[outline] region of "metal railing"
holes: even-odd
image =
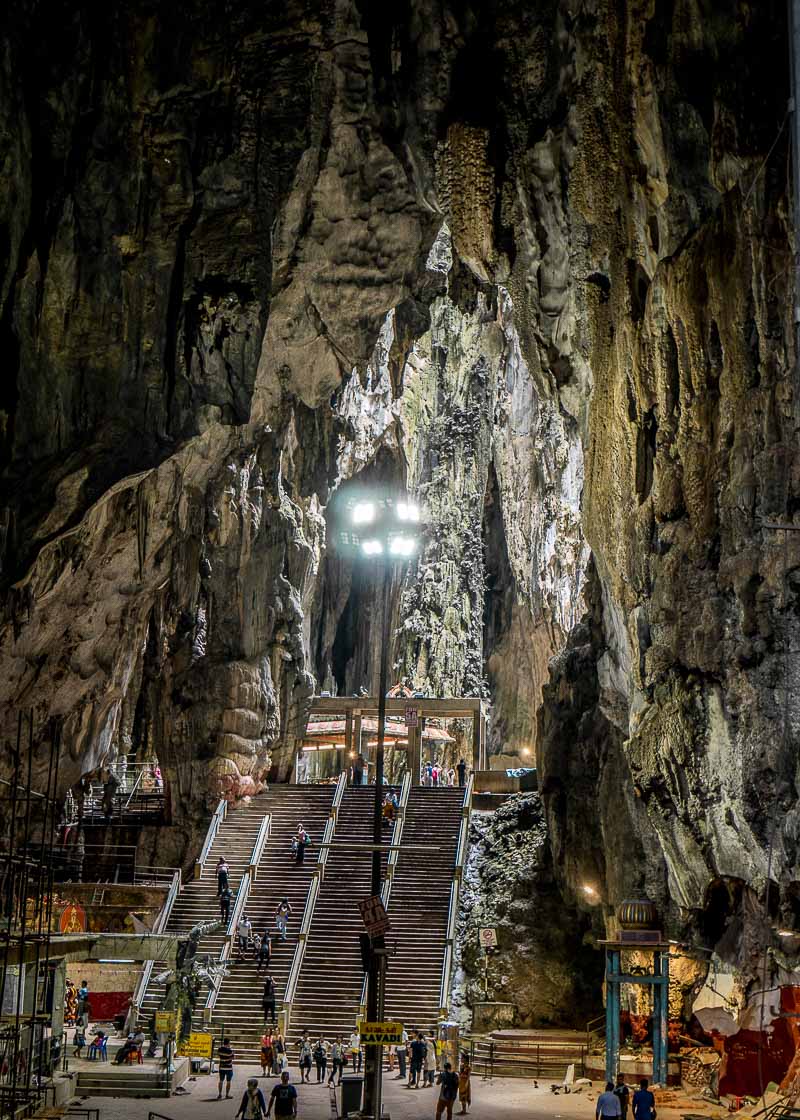
[[[251,882],[255,881],[257,877],[257,868],[261,858],[263,851],[271,830],[271,814],[266,814],[262,820],[261,826],[253,848],[249,863],[249,873]]]
[[[399,848],[402,840],[402,836],[411,788],[411,771],[406,771],[403,777],[398,810],[395,820],[391,842],[392,849],[387,860],[387,871],[381,891],[381,897],[384,907],[388,910],[396,865],[400,854]],[[360,1005],[360,1019],[366,1019],[368,977],[365,973],[362,985]]]
[[[306,899],[298,939],[288,977],[283,1002],[281,1029],[284,1036],[290,1028],[292,1008],[301,971],[308,937],[311,927],[314,911],[321,887],[335,830],[338,813],[347,784],[347,775],[344,771],[339,777],[328,821],[327,821],[315,868]]]
[[[182,883],[180,870],[174,870],[171,885],[163,906],[154,924],[152,932],[159,935],[165,931],[174,903],[180,892]],[[141,1009],[150,980],[155,962],[153,960],[145,961],[138,983],[131,999],[131,1004],[137,1015]]]
[[[570,1064],[575,1066],[575,1077],[585,1076],[587,1051],[585,1046],[561,1041],[546,1042],[498,1038],[483,1034],[461,1033],[458,1043],[463,1047],[469,1047],[470,1063],[474,1073],[481,1072],[483,1080],[490,1080],[495,1076],[514,1076],[557,1079],[561,1081]]]
[[[224,798],[218,804],[211,819],[207,832],[203,847],[194,867],[194,877],[199,878],[202,873],[212,845],[221,824],[226,819],[228,803]]]
[[[231,957],[237,926],[247,904],[252,880],[250,872],[246,870],[240,881],[228,925],[225,931],[225,940],[218,958],[219,964],[225,964]],[[223,979],[221,975],[216,982],[210,985],[209,992],[203,1010],[203,1023],[209,1023],[217,1000]]]
[[[451,978],[461,882],[467,855],[469,840],[469,823],[474,780],[474,776],[470,774],[465,787],[461,824],[451,885],[445,945],[439,1003],[440,1014],[446,1017],[449,1009]]]
[[[173,867],[166,867],[142,865],[137,864],[134,868],[133,879],[134,885],[147,886],[163,886],[172,884],[176,874],[180,875],[180,870]]]

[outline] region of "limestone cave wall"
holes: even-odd
[[[784,683],[796,697],[798,542],[766,527],[795,516],[798,487],[787,137],[788,70],[784,5],[776,0],[561,0],[373,5],[344,0],[210,6],[204,1],[87,5],[25,1],[8,18],[0,67],[0,289],[2,488],[0,499],[0,742],[12,742],[18,708],[32,709],[42,749],[55,719],[63,729],[62,789],[143,736],[156,746],[173,794],[173,820],[188,839],[220,792],[235,799],[257,790],[271,767],[285,776],[313,687],[354,690],[375,680],[374,609],[362,575],[334,554],[331,497],[356,479],[398,478],[420,497],[428,527],[420,556],[393,588],[393,668],[425,690],[479,692],[494,700],[491,747],[499,761],[536,750],[557,883],[573,904],[590,877],[605,917],[624,894],[647,888],[677,936],[707,933],[709,900],[728,884],[731,922],[774,881],[774,908],[788,921],[798,896],[797,704],[783,727]]]

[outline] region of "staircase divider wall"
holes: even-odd
[[[398,809],[394,825],[391,842],[392,848],[388,857],[386,875],[381,892],[381,898],[384,906],[388,911],[394,874],[399,857],[399,850],[402,840],[402,834],[411,787],[411,771],[406,771],[403,777]],[[360,1019],[366,1019],[368,977],[365,972],[360,1002]]]
[[[329,817],[325,829],[317,860],[317,865],[309,889],[304,909],[302,921],[287,984],[279,1022],[281,1032],[286,1037],[290,1029],[292,1008],[314,912],[334,835],[338,813],[347,784],[347,771],[340,773]]]
[[[154,924],[152,932],[158,934],[164,932],[174,903],[180,892],[182,883],[180,870],[175,870],[170,888],[161,910]],[[135,1013],[138,1014],[151,976],[154,964],[154,960],[149,960],[144,963],[142,972],[131,1000],[131,1005]]]
[[[451,977],[461,883],[469,845],[469,829],[474,777],[471,773],[465,787],[461,824],[450,894],[444,959],[443,963],[439,1002],[441,1015],[447,1019],[449,1012]]]

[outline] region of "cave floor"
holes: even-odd
[[[603,1086],[597,1081],[588,1092],[554,1096],[546,1084],[535,1089],[529,1080],[520,1078],[496,1078],[489,1082],[473,1076],[471,1114],[484,1120],[505,1120],[524,1117],[535,1120],[594,1120],[596,1097]],[[146,1120],[151,1109],[162,1111],[173,1120],[209,1120],[220,1117],[228,1120],[238,1106],[248,1077],[261,1073],[258,1067],[238,1066],[235,1074],[233,1100],[220,1102],[216,1100],[217,1077],[201,1077],[186,1083],[188,1093],[165,1100],[95,1097],[80,1099],[80,1107],[99,1108],[101,1120]],[[384,1105],[393,1120],[404,1120],[429,1115],[434,1116],[438,1089],[409,1090],[388,1075],[384,1078]],[[329,1095],[324,1085],[299,1086],[293,1071],[292,1082],[298,1089],[299,1099],[298,1120],[330,1120]],[[713,1120],[726,1114],[726,1109],[704,1105],[689,1093],[679,1093],[678,1108],[658,1106],[659,1120],[679,1120],[684,1112],[702,1113]],[[275,1079],[259,1077],[259,1083],[266,1098]]]

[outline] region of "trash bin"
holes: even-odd
[[[342,1078],[341,1087],[341,1115],[346,1116],[360,1111],[364,1078],[356,1075],[346,1075]]]

